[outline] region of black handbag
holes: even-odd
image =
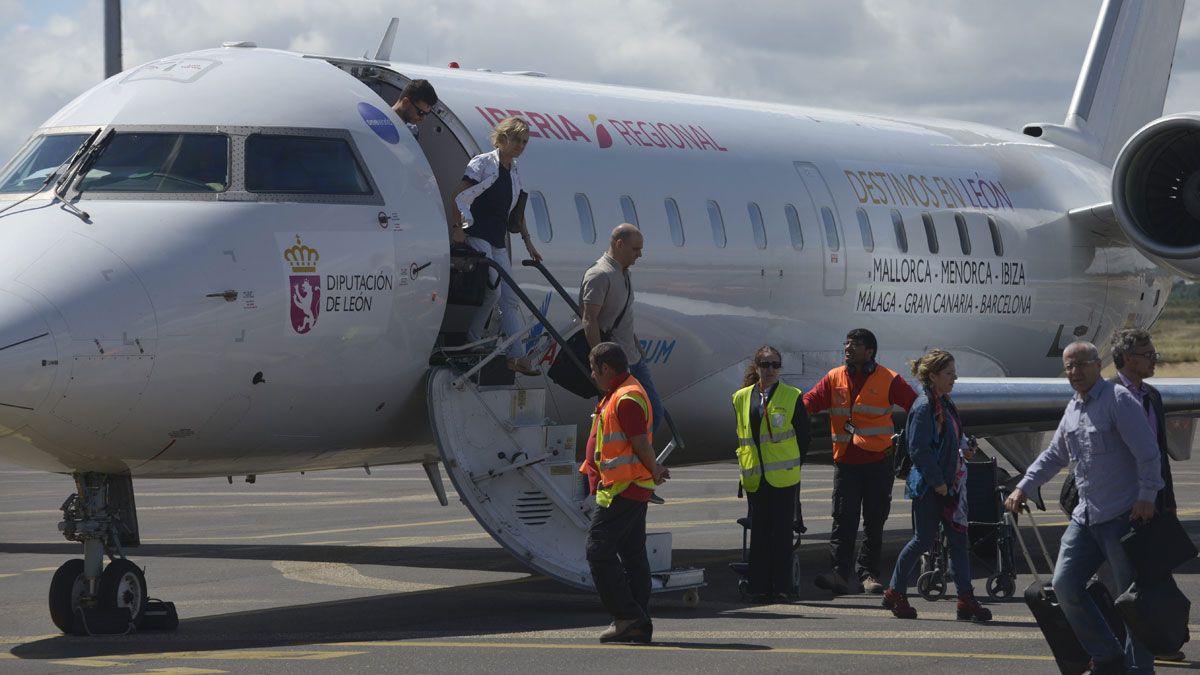
[[[520,191],[517,201],[513,209],[510,213],[507,223],[507,232],[514,234],[518,234],[522,232],[523,219],[528,195],[525,191]]]
[[[594,398],[599,392],[589,372],[581,372],[571,359],[559,352],[547,372],[547,376],[561,387],[583,398]],[[570,351],[586,369],[589,365],[590,347],[584,330],[581,325],[566,341],[564,351]],[[610,340],[613,332],[624,317],[631,303],[633,289],[630,289],[626,303],[610,330],[601,332],[601,342]]]
[[[1197,557],[1198,551],[1184,527],[1175,515],[1166,513],[1158,513],[1151,520],[1134,524],[1131,530],[1121,538],[1121,544],[1137,573],[1137,579],[1152,583],[1170,576],[1172,570]]]
[[[1061,509],[1068,517],[1072,515],[1079,502],[1079,496],[1075,476],[1073,470],[1069,470],[1061,488],[1059,499],[1059,504]]]
[[[1190,638],[1188,623],[1191,603],[1178,587],[1173,578],[1169,575],[1164,578],[1151,582],[1136,581],[1118,597],[1115,604],[1122,617],[1137,638],[1154,654],[1171,654],[1177,652]]]
[[[558,354],[547,372],[548,377],[559,386],[576,395],[585,398],[595,398],[599,392],[589,372],[584,372],[579,369],[572,360],[564,355],[562,351],[570,351],[584,368],[588,368],[588,357],[590,349],[583,327],[579,329],[566,339],[564,349]]]

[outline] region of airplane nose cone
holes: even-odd
[[[34,305],[9,291],[0,290],[0,436],[7,435],[20,428],[30,416],[44,404],[57,370],[57,350],[48,325]]]

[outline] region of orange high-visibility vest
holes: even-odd
[[[864,450],[883,453],[891,447],[894,428],[891,412],[893,406],[889,397],[889,390],[896,373],[884,367],[877,365],[855,398],[851,402],[851,379],[846,365],[831,370],[828,376],[832,387],[832,404],[829,410],[833,448],[833,458],[836,462],[845,454],[850,443]],[[854,428],[853,434],[846,430],[846,422],[851,422]]]
[[[645,413],[648,423],[652,418],[652,411],[647,393],[635,377],[629,376],[606,400],[593,419],[596,441],[594,456],[595,464],[600,473],[600,485],[597,491],[597,504],[606,507],[611,503],[611,499],[622,492],[633,482],[649,489],[654,489],[653,475],[633,450],[632,444],[620,426],[617,409],[620,402],[627,399],[638,403]],[[648,424],[646,434],[652,444],[652,433]],[[582,465],[579,471],[584,472]]]

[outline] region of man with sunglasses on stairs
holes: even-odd
[[[419,123],[432,112],[433,106],[437,104],[438,98],[434,89],[428,81],[423,79],[416,79],[410,81],[403,89],[400,96],[392,108],[406,125],[415,138],[419,138]]]

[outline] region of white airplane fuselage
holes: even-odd
[[[527,213],[528,227],[548,266],[573,294],[584,271],[604,250],[612,226],[632,219],[621,203],[628,196],[645,239],[645,255],[633,266],[635,324],[659,390],[690,446],[678,464],[732,458],[730,397],[754,348],[771,343],[784,354],[784,379],[805,389],[841,360],[842,339],[850,328],[868,327],[880,338],[879,362],[898,371],[930,346],[954,351],[960,376],[1055,377],[1062,369],[1059,349],[1077,336],[1104,345],[1117,328],[1150,326],[1165,304],[1173,277],[1125,243],[1096,237],[1066,219],[1069,209],[1111,200],[1111,169],[1073,152],[1026,135],[968,123],[891,118],[478,72],[316,58],[262,49],[227,48],[166,59],[120,74],[84,94],[45,123],[39,134],[174,130],[226,134],[230,139],[230,188],[205,198],[84,192],[76,204],[91,216],[86,222],[42,194],[0,216],[0,458],[38,469],[187,477],[266,473],[436,459],[425,406],[424,378],[448,304],[447,181],[432,166],[463,166],[501,115],[520,114],[532,123],[532,139],[518,166],[527,190],[537,198]],[[244,190],[244,140],[262,130],[335,130],[349,137],[372,183],[372,195],[348,201],[254,194]],[[458,134],[459,153],[431,160],[370,84],[395,76],[430,79],[440,95],[439,114],[420,125],[424,144]],[[569,316],[540,275],[516,264],[525,254],[515,237],[513,259],[521,285],[562,327]],[[552,409],[561,423],[586,422],[589,403],[554,388]],[[673,232],[666,200],[673,200],[681,226]],[[893,216],[902,220],[908,251],[902,251]],[[595,234],[580,224],[584,196]],[[713,233],[714,203],[725,231]],[[925,216],[939,243],[931,253]],[[863,241],[862,215],[874,241]],[[789,227],[798,220],[803,245]]]

